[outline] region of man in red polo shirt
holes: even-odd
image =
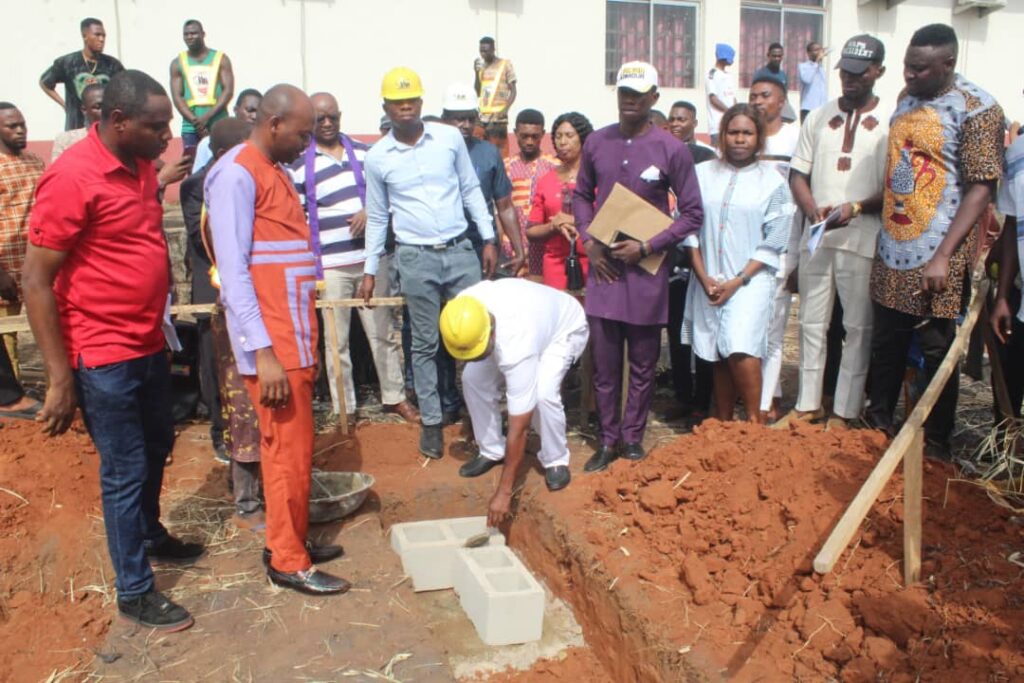
[[[194,622],[188,612],[156,591],[149,559],[185,561],[202,555],[203,546],[172,538],[160,522],[159,500],[165,460],[173,445],[174,432],[169,403],[170,379],[162,325],[170,286],[168,254],[162,227],[162,209],[158,196],[164,184],[182,179],[188,163],[177,162],[159,180],[153,162],[166,148],[170,138],[171,102],[162,86],[143,72],[128,70],[113,77],[106,88],[101,119],[82,142],[69,149],[41,177],[29,226],[29,244],[23,271],[23,289],[29,320],[44,360],[49,385],[39,418],[45,432],[53,436],[68,429],[78,404],[99,454],[103,510],[109,554],[115,571],[119,611],[123,617],[147,627],[171,631],[185,629]]]

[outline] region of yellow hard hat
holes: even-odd
[[[441,312],[439,327],[444,344],[450,355],[459,360],[475,360],[484,354],[488,346],[491,333],[491,320],[489,312],[479,300],[471,296],[458,296],[447,304]]]
[[[402,100],[422,97],[423,89],[420,77],[413,70],[406,67],[396,67],[387,72],[382,80],[381,95],[384,100]]]

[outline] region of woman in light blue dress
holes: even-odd
[[[787,183],[773,167],[757,160],[764,145],[764,125],[759,113],[747,104],[736,104],[722,116],[719,139],[721,158],[698,165],[696,169],[704,207],[704,222],[698,235],[689,237],[683,244],[692,250],[693,276],[689,283],[682,336],[698,356],[714,364],[715,417],[731,421],[737,397],[742,399],[749,421],[762,423],[760,407],[761,381],[761,360],[766,353],[768,324],[780,255],[785,252],[795,207]]]

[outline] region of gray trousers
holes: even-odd
[[[233,459],[230,464],[234,496],[237,513],[243,515],[251,514],[260,511],[263,507],[260,495],[260,462],[241,462]]]
[[[436,357],[439,340],[439,315],[443,304],[468,287],[481,280],[480,262],[471,242],[467,237],[450,248],[440,249],[399,244],[396,249],[396,259],[403,293],[411,319],[412,347],[412,360],[415,389],[419,404],[422,424],[429,426],[441,425],[442,409],[437,384],[437,368]]]

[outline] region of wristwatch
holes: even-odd
[[[648,247],[648,242],[642,242],[640,248],[641,258],[645,258],[650,255],[650,251]]]
[[[851,202],[851,218],[855,218],[861,215],[863,208],[861,202]]]
[[[741,279],[742,287],[750,284],[751,280],[750,276],[742,272],[737,276]]]
[[[494,238],[490,238],[488,239],[484,239],[482,242],[483,246],[484,245],[496,246],[496,239]]]

